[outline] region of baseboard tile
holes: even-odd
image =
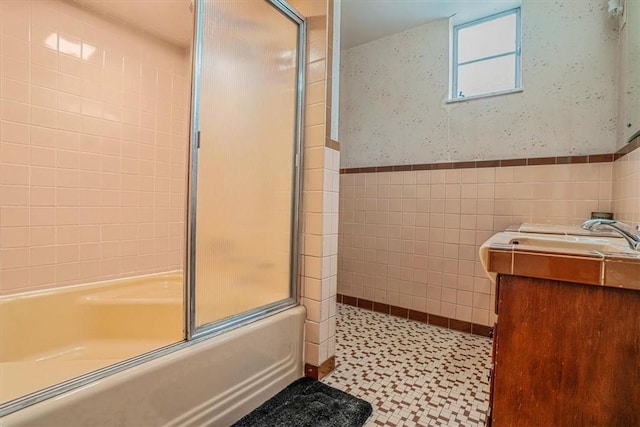
[[[323,362],[320,366],[316,366],[311,364],[306,363],[304,368],[305,376],[313,379],[320,380],[326,376],[330,373],[335,369],[335,356],[333,356]]]
[[[428,313],[405,308],[344,295],[338,293],[337,298],[337,302],[352,306],[385,314],[408,319],[441,327],[458,331],[486,337],[490,337],[492,328],[489,326],[477,324]]]

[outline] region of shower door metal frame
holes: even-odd
[[[203,13],[206,0],[196,0],[194,13],[196,17],[193,56],[192,81],[190,162],[188,182],[188,206],[185,290],[185,328],[187,341],[196,340],[212,336],[284,310],[298,304],[298,293],[300,287],[299,262],[298,252],[301,226],[301,210],[303,155],[304,110],[306,43],[306,19],[284,0],[262,0],[270,4],[286,18],[298,25],[297,45],[296,108],[293,163],[292,208],[290,270],[290,297],[279,301],[200,326],[196,326],[196,234],[198,151],[200,145],[199,114],[203,35]]]

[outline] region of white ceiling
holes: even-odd
[[[171,43],[183,47],[188,47],[192,38],[193,26],[193,17],[189,7],[191,0],[130,0],[126,1],[108,0],[72,0],[101,14],[133,26]]]
[[[412,28],[422,25],[433,20],[454,16],[455,23],[464,22],[519,6],[522,0],[341,0],[341,49],[345,49]],[[126,1],[108,0],[72,0],[113,19],[130,24],[176,45],[188,47],[192,38],[193,24],[193,16],[189,9],[190,0],[130,0]]]
[[[516,7],[521,4],[521,0],[491,0],[487,1],[477,0],[342,0],[341,15],[341,49],[345,49],[412,28],[422,25],[430,21],[455,15],[453,19],[456,24],[466,22]]]

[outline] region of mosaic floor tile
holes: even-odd
[[[488,374],[490,366],[491,343],[489,339],[357,308],[338,303],[337,316],[336,370],[322,380],[327,384],[369,401],[373,406],[374,412],[367,422],[366,427],[387,426],[483,426],[488,402]]]

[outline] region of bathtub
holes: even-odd
[[[0,425],[134,425],[138,426],[177,425],[228,425],[257,406],[302,374],[302,351],[304,308],[295,307],[209,339],[176,345],[166,354],[0,418]],[[3,402],[25,394],[165,346],[183,341],[183,284],[180,272],[0,297],[0,392]]]
[[[166,274],[151,275],[6,296],[0,298],[0,398],[4,402],[31,392],[182,340],[184,319],[182,272],[174,272]]]

